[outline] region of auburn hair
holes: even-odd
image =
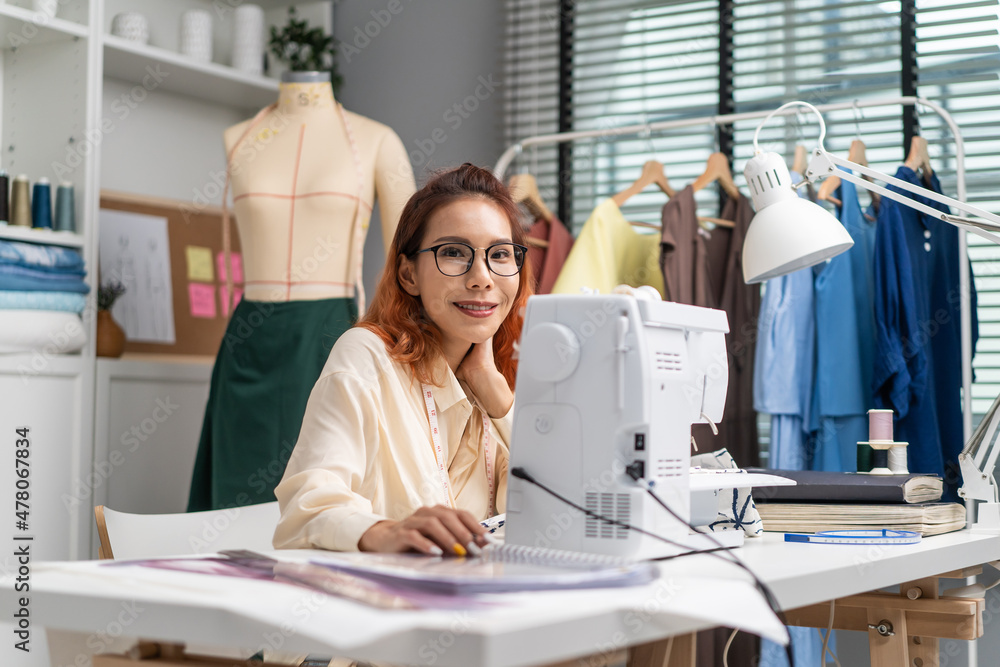
[[[496,206],[509,221],[513,242],[526,246],[526,235],[522,226],[518,209],[505,185],[487,169],[466,163],[459,167],[436,174],[410,198],[403,210],[388,253],[388,258],[369,309],[358,325],[372,331],[382,339],[391,358],[400,363],[409,365],[418,381],[437,384],[431,373],[433,361],[442,353],[442,336],[440,330],[425,314],[419,297],[408,294],[399,282],[398,273],[403,258],[413,258],[419,250],[431,215],[441,207],[463,198],[479,198]],[[533,290],[530,264],[525,258],[519,276],[519,285],[512,307],[492,339],[496,366],[513,390],[516,373],[515,344],[520,335],[526,303]]]

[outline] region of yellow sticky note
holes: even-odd
[[[210,248],[198,246],[186,246],[186,253],[188,280],[202,282],[214,282],[214,271],[212,253]]]

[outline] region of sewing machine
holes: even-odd
[[[701,527],[717,519],[718,495],[724,489],[746,487],[763,482],[748,474],[696,474],[690,469],[691,424],[721,421],[729,382],[725,334],[729,331],[727,315],[722,311],[662,301],[653,288],[640,288],[631,294],[534,296],[529,300],[519,349],[510,466],[523,468],[539,482],[596,514],[635,526],[683,545],[674,547],[641,533],[588,516],[524,480],[510,476],[507,497],[506,542],[513,544],[642,558],[718,546],[673,517],[625,472],[629,470],[651,483],[651,489],[685,521]],[[711,533],[726,546],[742,545],[743,530]]]

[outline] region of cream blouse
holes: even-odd
[[[357,550],[360,537],[379,520],[402,520],[422,506],[450,503],[439,472],[420,383],[413,378],[410,368],[391,360],[381,339],[366,328],[351,328],[338,339],[310,395],[299,437],[275,493],[282,513],[272,541],[276,548],[319,548],[343,551]],[[482,439],[483,421],[477,401],[441,357],[434,368],[434,377],[443,384],[432,388],[454,504],[481,520],[505,509],[511,413],[490,421],[489,452],[494,459],[496,508],[491,507]]]

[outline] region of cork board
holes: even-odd
[[[222,209],[217,207],[194,207],[187,202],[102,190],[100,204],[101,209],[166,218],[169,250],[175,340],[174,344],[126,341],[125,353],[216,356],[229,319],[222,302],[226,282],[218,267],[218,259],[223,250],[222,223]],[[236,253],[241,250],[234,216],[231,217],[232,251]],[[242,278],[238,270],[234,270],[234,290],[239,295],[242,290]]]

